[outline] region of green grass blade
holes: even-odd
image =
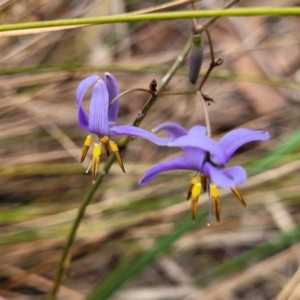
[[[141,255],[133,264],[130,259],[129,263],[123,261],[119,267],[114,271],[103,281],[97,284],[91,294],[86,298],[89,300],[103,300],[107,299],[125,283],[129,279],[141,272],[144,268],[153,262],[158,255],[168,250],[175,241],[184,234],[196,226],[191,223],[190,217],[186,218],[176,226],[173,232],[169,236],[159,239],[159,241],[155,247]],[[207,212],[203,212],[198,215],[197,222],[203,224],[204,219],[206,218]]]

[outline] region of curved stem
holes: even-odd
[[[110,102],[110,106],[114,103],[122,96],[131,92],[138,91],[145,92],[153,95],[153,92],[148,89],[138,88],[132,88],[134,89],[130,89],[126,90],[118,95]]]
[[[197,31],[201,31],[199,30],[205,31],[206,35],[207,35],[210,51],[211,62],[209,67],[207,71],[201,81],[199,85],[198,90],[201,91],[201,90],[209,76],[209,75],[215,66],[216,66],[214,54],[212,41],[211,36],[208,29],[205,26],[201,25],[197,28]]]

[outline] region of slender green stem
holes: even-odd
[[[30,29],[57,27],[65,27],[62,29],[70,29],[79,26],[85,26],[101,24],[130,22],[170,20],[202,18],[221,17],[236,17],[267,16],[296,16],[300,15],[300,7],[288,7],[266,8],[245,8],[225,10],[214,10],[184,11],[170,12],[154,13],[139,15],[126,15],[128,14],[121,15],[107,16],[95,18],[68,19],[25,23],[11,24],[0,25],[0,31],[6,31]]]
[[[102,182],[106,174],[107,174],[115,160],[115,156],[111,156],[106,163],[103,169],[103,171],[98,177],[95,183],[87,194],[84,200],[81,204],[78,210],[78,213],[76,217],[68,235],[66,243],[62,252],[62,255],[57,268],[54,280],[53,288],[49,295],[49,300],[55,300],[56,294],[62,281],[68,255],[69,255],[70,249],[75,239],[77,231],[79,227],[81,221],[84,216],[86,209],[88,205],[91,201],[94,194]],[[172,66],[167,73],[163,78],[157,89],[158,93],[166,86],[176,72],[180,65],[182,61],[187,55],[189,51],[190,47],[190,39],[181,52]],[[135,126],[139,126],[146,115],[155,102],[157,96],[151,95],[151,96],[140,112],[140,113],[134,121],[132,125]],[[131,139],[130,137],[126,137],[119,142],[120,149],[125,148]],[[209,26],[215,22],[219,18],[215,16],[215,18],[206,22],[205,27]],[[234,0],[228,4],[225,9],[230,7],[239,1],[238,0]]]
[[[199,91],[196,93],[200,100],[203,108],[205,119],[206,126],[207,130],[207,136],[210,137],[211,137],[211,129],[209,117],[206,105],[206,103],[203,98],[200,92]]]
[[[55,276],[53,289],[49,295],[49,299],[55,299],[55,296],[59,288],[64,272],[67,267],[66,262],[70,251],[69,251],[75,239],[77,231],[81,221],[84,216],[86,209],[98,187],[102,182],[106,173],[110,168],[114,161],[114,157],[111,157],[104,166],[103,171],[98,177],[96,182],[91,189],[87,194],[84,200],[81,204],[78,210],[78,213],[75,219],[65,245],[59,264],[57,271]]]

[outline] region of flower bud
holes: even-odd
[[[192,38],[192,42],[190,51],[189,64],[189,79],[192,84],[195,84],[199,76],[199,74],[201,67],[203,59],[203,44],[202,39],[200,34],[194,34]]]

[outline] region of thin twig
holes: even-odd
[[[114,104],[120,97],[131,92],[137,91],[144,92],[148,93],[153,94],[149,89],[137,88],[134,88],[126,90],[119,94],[110,102],[110,106]]]
[[[206,33],[208,40],[210,49],[211,63],[214,63],[215,60],[214,55],[213,46],[211,36],[209,31],[205,26],[201,25],[197,27],[196,32],[198,33],[200,29]]]
[[[207,136],[210,137],[211,137],[211,129],[209,117],[207,109],[205,100],[203,98],[202,94],[198,91],[196,94],[199,98],[203,108],[205,119],[206,126],[207,130]]]

